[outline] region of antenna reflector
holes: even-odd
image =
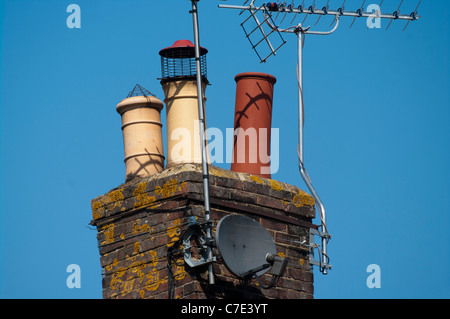
[[[242,215],[227,215],[220,220],[217,226],[216,235],[216,244],[226,266],[236,277],[245,278],[252,277],[253,275],[260,276],[267,272],[271,264],[265,257],[276,255],[276,247],[273,239],[269,232],[259,223],[249,217]]]
[[[255,52],[260,60],[261,63],[265,62],[270,56],[275,55],[277,50],[286,43],[278,29],[269,27],[270,25],[274,25],[274,21],[271,12],[275,12],[279,13],[279,4],[272,2],[270,3],[264,4],[259,7],[250,7],[248,10],[250,14],[241,24],[243,30],[247,39],[250,43],[252,48]],[[276,37],[272,37],[272,40],[278,41],[273,45],[268,37],[273,33],[279,35]],[[258,19],[257,14],[262,15],[262,20]],[[259,32],[253,33],[258,30]]]

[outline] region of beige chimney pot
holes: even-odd
[[[122,118],[122,126],[125,156],[124,160],[126,167],[126,182],[136,177],[146,177],[161,172],[164,168],[164,153],[162,137],[162,126],[160,113],[164,105],[158,98],[150,96],[133,96],[123,100],[117,105],[116,109]]]
[[[197,81],[182,79],[184,80],[174,80],[163,83],[162,86],[165,96],[167,129],[167,168],[186,163],[202,163],[201,155],[198,106],[197,91]],[[206,101],[204,94],[207,85],[203,81],[202,89],[204,102]],[[209,164],[209,152],[207,147],[207,160]]]

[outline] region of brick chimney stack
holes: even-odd
[[[273,289],[263,289],[253,280],[245,284],[230,273],[224,264],[216,248],[213,255],[218,258],[214,264],[215,284],[209,286],[204,266],[191,268],[185,263],[181,244],[184,234],[192,221],[203,222],[202,168],[200,164],[188,163],[169,168],[151,176],[132,180],[92,200],[93,224],[98,228],[98,244],[103,277],[103,298],[140,298],[157,299],[178,298],[184,299],[261,298],[288,299],[313,298],[313,276],[307,246],[310,240],[310,228],[318,228],[311,223],[315,215],[314,200],[311,196],[294,186],[254,175],[226,170],[210,166],[210,188],[211,218],[216,226],[219,220],[228,214],[241,214],[251,217],[264,226],[274,238],[278,255],[287,258],[288,264],[286,271]],[[265,274],[259,279],[265,283],[270,282],[270,274]]]

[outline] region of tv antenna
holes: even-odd
[[[420,17],[417,10],[422,0],[420,0],[413,12],[408,15],[401,14],[400,10],[404,0],[401,0],[397,9],[391,14],[381,13],[381,6],[384,0],[378,5],[370,5],[367,9],[372,8],[372,12],[364,11],[365,0],[361,4],[360,8],[355,11],[345,11],[345,0],[340,7],[334,10],[330,9],[328,0],[322,9],[317,8],[315,0],[308,6],[303,0],[300,5],[294,5],[294,0],[288,1],[265,2],[260,5],[255,5],[256,0],[245,0],[244,5],[229,5],[219,4],[218,8],[238,9],[241,16],[245,11],[250,15],[240,24],[253,49],[262,63],[277,52],[286,42],[281,33],[295,34],[297,38],[297,68],[298,90],[298,125],[299,129],[298,136],[298,160],[299,171],[302,178],[315,200],[321,221],[321,230],[310,230],[313,235],[321,236],[321,249],[319,253],[319,261],[311,259],[312,264],[319,266],[322,273],[326,274],[331,267],[327,253],[327,243],[331,237],[326,226],[326,212],[322,201],[313,186],[310,178],[304,166],[303,137],[304,114],[303,91],[303,44],[305,35],[329,35],[335,32],[339,26],[341,17],[353,17],[350,29],[357,18],[367,18],[367,27],[374,28],[374,19],[385,19],[390,20],[386,30],[390,27],[392,21],[397,20],[407,21],[404,31],[411,21],[416,21]],[[314,31],[311,26],[305,27],[305,22],[308,16],[319,16],[313,27],[318,23],[323,16],[335,16],[328,31]],[[280,27],[288,14],[293,15],[290,25],[284,28]],[[273,46],[268,36],[277,35],[275,39],[279,43]],[[294,24],[294,19],[304,16],[300,23]],[[263,36],[254,40],[254,35],[258,34],[257,30]],[[262,54],[261,48],[268,50],[267,54]],[[313,256],[314,245],[310,245],[311,252]],[[276,25],[276,21],[282,16],[280,23]],[[249,23],[254,23],[249,30]]]

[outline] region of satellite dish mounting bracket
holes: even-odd
[[[187,265],[188,265],[192,268],[209,264],[216,261],[216,257],[208,258],[208,250],[216,244],[213,238],[208,238],[205,231],[208,227],[212,227],[213,222],[210,220],[206,222],[202,223],[198,223],[193,215],[189,220],[189,225],[183,237],[183,245],[184,259]],[[191,248],[193,248],[192,241],[194,241],[199,250],[199,256],[194,256]]]

